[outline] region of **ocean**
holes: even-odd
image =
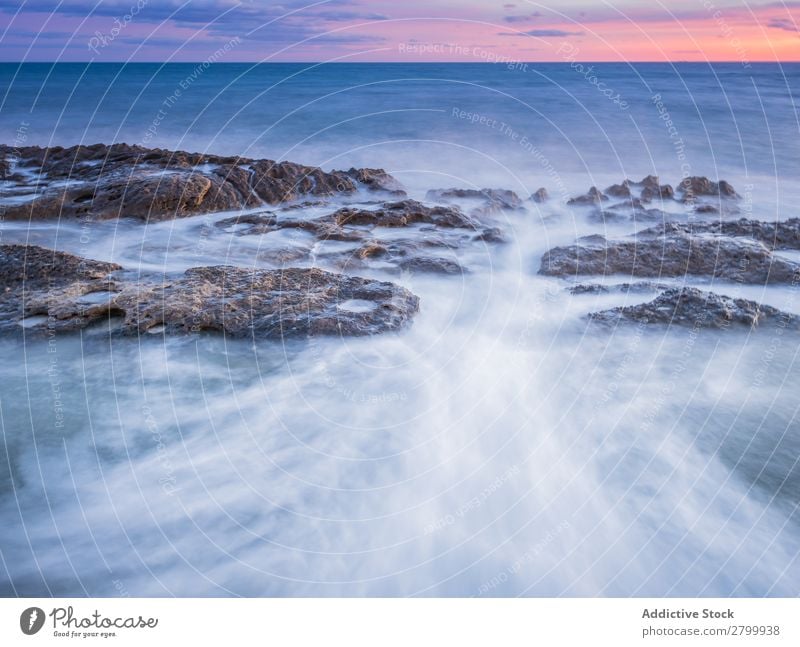
[[[112,142],[305,163],[328,169],[385,168],[418,200],[434,188],[507,188],[524,198],[544,186],[552,198],[497,217],[509,240],[501,245],[478,244],[453,252],[469,272],[448,276],[366,270],[364,275],[402,284],[420,297],[421,311],[408,330],[366,338],[247,342],[210,335],[125,339],[85,333],[49,340],[0,337],[0,595],[50,596],[794,596],[800,594],[800,363],[797,339],[767,330],[700,330],[631,324],[604,331],[585,320],[586,312],[648,300],[636,292],[572,296],[564,280],[537,274],[543,252],[586,235],[624,236],[653,223],[594,221],[565,202],[589,189],[653,174],[673,185],[692,174],[727,180],[738,190],[740,216],[768,221],[793,218],[800,200],[800,64],[211,64],[63,64],[0,64],[0,124],[6,144],[63,146]],[[226,212],[157,223],[2,222],[0,241],[41,244],[138,270],[176,272],[205,263],[275,268],[275,253],[310,246],[301,230],[235,237],[213,226]],[[699,277],[667,280],[754,300],[800,315],[796,286],[756,286]],[[343,243],[314,243],[306,262],[323,267]],[[308,206],[308,217],[330,213],[332,206]]]

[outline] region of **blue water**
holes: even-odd
[[[674,185],[685,172],[730,180],[742,195],[742,214],[767,220],[795,216],[800,194],[799,65],[596,65],[593,71],[611,98],[572,66],[532,64],[512,71],[500,65],[216,65],[195,75],[195,65],[1,65],[0,124],[5,143],[52,145],[120,141],[188,150],[292,160],[332,168],[375,165],[396,174],[419,199],[427,189],[450,186],[511,188],[523,196],[544,185],[554,199],[503,217],[509,243],[457,251],[470,273],[457,277],[395,275],[372,270],[370,276],[400,282],[421,297],[421,311],[409,331],[366,339],[257,344],[214,337],[126,340],[94,334],[60,338],[55,349],[43,341],[0,339],[0,593],[7,595],[641,595],[797,595],[800,591],[800,453],[798,344],[790,336],[632,327],[601,333],[581,319],[588,311],[644,300],[648,295],[569,296],[562,281],[536,275],[544,250],[589,233],[629,234],[631,223],[597,224],[564,206],[567,195],[653,173]],[[233,237],[212,225],[222,214],[162,223],[1,223],[3,241],[34,242],[125,265],[172,270],[219,262],[269,266],[270,251],[310,244],[300,236]],[[714,283],[710,288],[800,313],[800,300],[791,288]],[[324,249],[312,250],[324,267]]]
[[[29,143],[58,145],[118,141],[229,154],[297,160],[326,167],[376,164],[407,175],[449,173],[475,180],[511,174],[528,184],[541,170],[509,132],[453,117],[454,107],[498,122],[534,143],[562,175],[612,175],[618,178],[654,173],[679,180],[683,163],[652,98],[660,94],[685,146],[685,156],[692,173],[725,177],[799,177],[800,125],[796,103],[800,92],[800,64],[755,64],[747,70],[738,64],[595,64],[593,72],[565,64],[528,64],[524,70],[491,64],[217,64],[205,70],[192,64],[0,64],[0,124],[8,140],[22,123],[29,123]],[[586,78],[596,76],[627,108],[600,93]],[[472,166],[483,166],[479,177]]]

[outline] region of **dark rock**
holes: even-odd
[[[708,204],[702,204],[695,206],[694,211],[699,214],[718,214],[719,210],[716,206]]]
[[[491,207],[497,209],[505,209],[512,210],[521,208],[523,203],[517,194],[513,191],[505,189],[483,189],[479,190],[451,188],[452,189],[439,189],[427,191],[426,200],[437,201],[459,199],[478,199],[484,201]]]
[[[649,186],[645,186],[642,190],[640,197],[643,202],[650,202],[655,199],[674,199],[674,191],[672,186],[667,184],[668,185]]]
[[[670,231],[668,235],[654,235],[657,228],[642,233],[635,238],[617,241],[581,239],[576,245],[552,248],[542,258],[540,273],[555,276],[623,274],[631,276],[648,277],[695,275],[727,279],[740,282],[758,284],[791,282],[800,276],[800,265],[772,255],[769,249],[759,242],[739,241],[727,238],[698,237]]]
[[[611,197],[620,198],[626,198],[631,196],[630,186],[628,182],[626,181],[621,184],[616,184],[612,185],[605,189],[605,193]]]
[[[51,286],[59,286],[78,281],[90,281],[104,278],[114,271],[122,269],[120,265],[86,259],[70,254],[33,245],[12,245],[0,245],[0,281],[6,291],[20,287],[27,289],[42,289]]]
[[[684,201],[692,201],[698,196],[718,196],[734,198],[738,197],[738,195],[732,186],[727,182],[722,180],[718,183],[710,180],[706,177],[698,176],[691,176],[683,179],[677,187],[684,195]]]
[[[749,238],[760,242],[770,249],[778,250],[783,249],[800,249],[800,217],[781,221],[767,222],[742,218],[734,221],[718,221],[687,223],[670,223],[644,230],[639,234],[645,236],[650,235],[654,236],[678,234],[709,234],[730,237],[740,237]]]
[[[593,283],[584,283],[573,286],[569,288],[569,292],[574,295],[608,293],[612,291],[627,293],[654,292],[669,289],[668,285],[644,281],[639,282],[615,284],[613,285],[605,285]]]
[[[393,203],[388,203],[377,209],[370,210],[347,207],[340,209],[329,217],[337,226],[354,225],[362,225],[386,227],[403,227],[419,223],[424,223],[446,228],[475,228],[475,222],[469,218],[459,209],[453,206],[439,206],[429,207],[413,200],[404,200]]]
[[[608,200],[608,197],[601,192],[596,187],[592,186],[587,193],[587,194],[570,199],[567,203],[569,205],[589,205],[596,204]]]
[[[317,269],[260,270],[223,266],[192,268],[177,278],[127,280],[122,278],[112,280],[109,273],[120,267],[36,247],[2,246],[0,250],[0,269],[8,278],[6,290],[0,297],[1,328],[6,331],[22,330],[21,323],[31,332],[78,330],[113,317],[119,320],[119,333],[132,335],[148,332],[183,333],[203,331],[217,331],[235,337],[278,338],[311,335],[369,335],[404,327],[418,310],[418,298],[407,290],[394,284],[336,274]],[[100,293],[103,298],[86,300],[86,295]],[[30,318],[40,316],[47,321],[30,323]],[[52,276],[59,277],[56,285],[49,282]]]
[[[654,324],[679,325],[697,329],[706,328],[721,329],[735,326],[753,329],[766,326],[777,326],[783,329],[800,330],[800,317],[779,310],[775,308],[744,299],[736,299],[711,293],[688,287],[669,289],[650,302],[633,306],[625,306],[589,314],[590,319],[608,324],[615,324],[626,321]]]
[[[637,184],[645,188],[658,189],[660,185],[659,178],[658,176],[648,175],[639,182]]]
[[[543,203],[549,199],[549,194],[545,187],[541,187],[534,192],[531,196],[530,199],[537,203]]]
[[[56,218],[108,219],[122,217],[157,220],[292,201],[304,196],[326,196],[354,193],[360,185],[370,189],[398,191],[393,178],[381,170],[369,169],[324,172],[320,169],[292,163],[198,154],[117,144],[107,146],[99,145],[64,148],[25,147],[14,150],[19,168],[29,170],[25,185],[33,199],[5,205],[5,218],[13,220]],[[0,157],[6,159],[11,153],[9,146],[0,146]]]
[[[364,168],[360,169],[352,168],[347,171],[348,175],[364,186],[374,191],[382,191],[387,192],[398,197],[405,197],[407,194],[401,183],[383,169],[376,169]]]
[[[398,267],[403,270],[411,272],[435,273],[440,274],[462,274],[467,272],[458,262],[449,259],[438,257],[431,257],[417,256],[402,260],[398,263]]]
[[[503,243],[507,241],[504,233],[500,228],[494,227],[490,228],[486,228],[472,239],[475,241],[481,241],[491,243]]]

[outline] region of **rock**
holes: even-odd
[[[708,234],[729,237],[740,237],[749,238],[760,242],[770,249],[778,250],[783,249],[800,249],[800,218],[769,222],[743,218],[733,221],[719,221],[684,223],[670,223],[644,230],[639,234],[646,236],[681,234],[687,235]]]
[[[704,328],[722,329],[735,326],[753,329],[766,326],[778,326],[782,329],[800,330],[800,317],[779,310],[775,308],[744,299],[735,299],[688,287],[669,289],[650,302],[633,306],[625,306],[589,314],[589,319],[609,324],[615,324],[626,321],[654,324],[679,325],[697,329]]]
[[[360,169],[352,168],[347,171],[348,175],[369,189],[375,191],[381,191],[386,192],[398,197],[405,197],[407,194],[401,183],[383,169],[376,169],[364,168]]]
[[[699,214],[718,214],[719,210],[716,206],[708,204],[703,204],[695,206],[694,211]]]
[[[590,205],[599,203],[608,200],[608,197],[607,197],[595,187],[593,185],[585,195],[570,199],[567,203],[569,205]]]
[[[345,207],[326,218],[338,226],[355,225],[362,225],[386,227],[403,227],[419,223],[424,223],[446,228],[475,228],[476,223],[465,215],[461,210],[453,206],[439,206],[429,207],[413,200],[404,200],[393,203],[387,203],[374,210]]]
[[[426,200],[437,201],[459,199],[479,199],[487,203],[487,205],[495,209],[512,210],[521,208],[523,203],[517,194],[513,191],[505,189],[483,189],[479,190],[450,188],[452,189],[439,189],[427,191]]]
[[[546,202],[549,198],[549,194],[545,187],[541,187],[534,192],[529,198],[536,203],[541,203]]]
[[[739,197],[733,187],[727,182],[722,180],[718,183],[710,180],[706,177],[698,176],[692,176],[683,179],[677,187],[684,195],[684,201],[691,201],[698,196],[718,196],[734,198]]]
[[[571,246],[553,248],[543,255],[539,273],[558,276],[620,274],[643,277],[673,277],[692,275],[720,278],[746,283],[758,284],[791,282],[800,278],[800,265],[775,256],[761,243],[722,238],[698,237],[677,232],[654,236],[657,227],[632,239],[609,241],[601,237],[595,237],[591,240],[583,239]]]
[[[480,233],[473,237],[473,241],[481,241],[491,243],[503,243],[507,241],[504,233],[500,228],[494,227],[489,228],[486,228]]]
[[[25,202],[15,201],[4,205],[5,218],[13,220],[68,218],[106,219],[128,217],[146,220],[158,220],[293,201],[305,196],[326,196],[354,193],[360,185],[368,189],[388,190],[396,194],[401,191],[396,180],[380,169],[355,169],[326,172],[318,168],[292,163],[198,154],[117,144],[98,145],[66,148],[25,147],[15,150],[17,171],[31,199]],[[11,153],[9,146],[0,146],[0,157],[6,159]]]
[[[658,189],[660,185],[659,178],[658,176],[648,175],[639,182],[637,184],[643,187],[643,188]]]
[[[417,256],[402,260],[398,263],[398,267],[404,271],[443,274],[449,274],[453,275],[466,273],[466,269],[461,266],[458,262],[448,259],[439,257],[431,257]]]
[[[642,202],[650,202],[655,199],[674,199],[674,191],[671,185],[666,185],[650,186],[646,186],[642,189],[640,197]]]
[[[454,258],[446,258],[438,256],[431,256],[429,251],[430,247],[450,247],[446,242],[434,240],[420,241],[405,239],[388,241],[371,240],[353,252],[345,252],[340,255],[339,267],[351,269],[371,266],[363,261],[377,259],[383,264],[393,265],[395,269],[413,272],[451,274],[463,274],[468,271]]]
[[[574,295],[608,293],[612,291],[627,293],[654,292],[669,289],[668,285],[650,282],[651,281],[643,281],[639,282],[615,284],[616,285],[606,285],[594,283],[584,283],[575,285],[569,288],[569,292]]]
[[[90,281],[106,278],[110,273],[123,268],[116,264],[85,259],[74,255],[33,245],[12,245],[0,245],[0,280],[6,291],[19,287],[31,290],[36,290],[54,286],[59,286],[78,281]]]
[[[615,184],[608,187],[605,191],[606,194],[612,197],[619,198],[627,198],[632,195],[630,189],[630,184],[627,180],[620,184]]]
[[[113,317],[119,320],[119,334],[134,335],[156,329],[168,333],[215,331],[236,337],[279,338],[312,335],[368,335],[400,328],[407,324],[418,310],[419,299],[406,289],[390,283],[332,273],[317,269],[260,270],[223,266],[193,268],[176,278],[149,279],[141,277],[135,280],[109,276],[120,267],[31,246],[0,246],[0,270],[8,280],[6,291],[0,297],[1,329],[7,332],[26,328],[29,333],[78,330]]]

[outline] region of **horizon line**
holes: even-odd
[[[507,66],[511,65],[534,64],[571,65],[570,61],[530,60],[496,61],[449,61],[427,60],[403,61],[342,61],[338,60],[324,61],[255,61],[251,60],[229,61],[218,61],[210,62],[206,59],[186,61],[127,61],[123,60],[109,61],[80,60],[32,61],[0,60],[0,64],[125,64],[129,65],[138,64],[198,64],[209,63],[213,65],[273,64],[312,65],[369,65],[373,64],[392,65],[429,64]],[[683,59],[667,60],[638,60],[630,61],[608,60],[590,60],[586,59],[578,62],[592,64],[666,64],[733,64],[746,67],[740,60],[687,60]],[[750,60],[747,64],[795,64],[800,63],[800,58],[789,60]]]

